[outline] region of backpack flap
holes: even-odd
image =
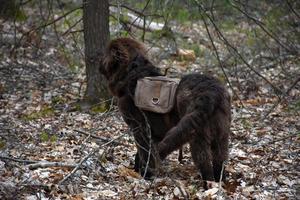
[[[179,79],[168,78],[163,76],[156,77],[146,77],[137,81],[137,85],[135,91],[134,99],[135,105],[141,109],[158,113],[168,113],[173,107],[175,103],[175,95],[176,91],[179,81]]]

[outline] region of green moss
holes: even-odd
[[[58,139],[56,135],[51,135],[50,140],[50,142],[56,142]]]
[[[192,43],[191,48],[195,53],[196,57],[201,57],[202,51],[199,45],[197,44],[193,44]]]
[[[163,37],[167,38],[171,39],[169,38],[174,38],[174,34],[170,28],[169,27],[165,27],[161,30],[156,30],[151,33],[151,37],[152,39],[156,39],[158,40],[162,38]]]
[[[72,53],[68,51],[71,51],[64,47],[62,44],[61,44],[58,49],[58,51],[61,56],[64,60],[65,61],[69,64],[68,65],[70,68],[72,72],[76,72],[77,70],[77,66],[78,66],[80,65],[75,62],[75,59],[72,58]]]
[[[267,28],[271,30],[275,30],[278,29],[278,26],[283,27],[281,28],[288,26],[288,23],[284,22],[285,21],[281,19],[286,15],[286,11],[285,10],[279,7],[273,7],[267,14],[264,19],[264,21],[266,24]]]
[[[98,104],[94,106],[93,105],[91,109],[90,109],[92,113],[102,113],[107,111],[109,107],[109,105],[105,103],[100,103],[102,104]]]
[[[233,30],[237,27],[236,26],[235,22],[231,19],[226,19],[228,20],[223,20],[220,25],[221,29],[225,30],[223,31],[228,31]]]
[[[174,17],[180,22],[183,23],[189,20],[189,16],[190,16],[189,12],[185,9],[179,9],[176,13]]]
[[[44,132],[43,132],[40,134],[40,138],[41,142],[46,142],[49,140],[49,136],[48,133]]]
[[[40,138],[41,142],[52,142],[52,143],[56,142],[58,138],[57,137],[56,135],[51,135],[44,131],[42,133],[41,131]]]
[[[75,104],[74,109],[76,111],[82,111],[82,109],[80,105],[81,104]]]
[[[0,149],[4,149],[6,145],[6,142],[4,140],[0,139]]]
[[[193,185],[190,192],[191,192],[191,195],[195,195],[199,190],[198,186],[194,185]]]
[[[55,96],[57,97],[53,97],[51,100],[51,104],[54,105],[61,104],[65,102],[65,99],[63,97]]]
[[[286,110],[288,112],[299,112],[300,110],[300,100],[298,100],[290,104],[289,105]]]
[[[7,0],[5,1],[1,1],[0,12],[0,17],[2,17],[6,19],[10,19],[8,18],[15,19],[17,21],[24,21],[28,18],[27,17],[23,11],[21,10],[20,5],[16,0],[11,0],[7,1]]]
[[[23,11],[19,9],[18,11],[17,9],[16,16],[17,17],[15,17],[17,21],[23,21],[27,20],[28,17],[27,17]]]
[[[55,113],[53,108],[49,106],[45,106],[39,111],[35,111],[27,115],[22,116],[22,117],[24,120],[28,120],[29,121],[38,119],[43,118],[49,117],[54,115],[54,113]]]
[[[252,126],[250,121],[246,119],[243,118],[241,121],[242,124],[245,129],[250,129]]]
[[[218,79],[224,84],[226,83],[226,78],[224,74],[223,73],[218,75]]]
[[[100,163],[107,163],[107,159],[106,158],[105,153],[104,153],[100,155],[98,159]]]

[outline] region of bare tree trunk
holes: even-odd
[[[100,59],[103,54],[105,47],[109,40],[109,5],[108,0],[83,0],[83,17],[84,31],[85,53],[86,72],[87,80],[87,87],[84,100],[87,103],[91,105],[97,103],[101,100],[108,99],[109,96],[104,77],[99,73]]]

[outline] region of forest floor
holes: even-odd
[[[106,112],[91,111],[83,112],[76,110],[70,111],[69,105],[81,98],[85,87],[84,69],[73,72],[61,61],[59,52],[53,47],[47,46],[37,49],[31,46],[24,46],[17,49],[15,57],[11,58],[11,44],[9,40],[3,39],[1,47],[0,78],[0,199],[192,199],[298,199],[300,194],[299,164],[300,96],[299,85],[293,86],[295,78],[281,78],[282,68],[277,65],[264,71],[270,79],[284,91],[289,91],[280,101],[269,85],[262,80],[253,82],[251,77],[240,77],[239,87],[235,80],[233,69],[226,69],[240,99],[233,99],[232,110],[233,118],[231,130],[229,159],[225,169],[228,173],[228,183],[220,187],[218,183],[214,184],[211,189],[205,191],[200,177],[192,162],[188,146],[184,147],[183,163],[177,162],[177,151],[169,156],[162,166],[161,173],[152,181],[145,181],[132,170],[134,161],[135,147],[133,138],[115,106]],[[159,65],[172,65],[179,74],[194,71],[209,72],[218,76],[221,70],[217,67],[203,66],[199,60],[191,63],[177,60],[165,60]],[[288,74],[299,74],[299,68],[291,65],[284,70]]]

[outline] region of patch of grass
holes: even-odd
[[[56,142],[58,139],[59,138],[55,135],[51,135],[50,138],[50,142]]]
[[[198,186],[194,185],[192,185],[192,187],[190,191],[191,193],[191,195],[195,195],[199,190]]]
[[[16,20],[20,22],[23,21],[27,20],[28,17],[26,15],[23,11],[19,9],[16,13]]]
[[[224,74],[223,73],[218,75],[218,79],[224,84],[226,84],[227,80],[226,82],[226,78]]]
[[[188,49],[192,49],[195,53],[196,58],[197,57],[201,57],[201,54],[203,54],[202,49],[199,47],[201,46],[196,43],[192,43],[194,44],[188,45],[186,48],[184,44],[184,48]]]
[[[223,20],[220,25],[221,29],[225,30],[223,31],[228,31],[233,30],[237,27],[236,26],[235,22],[231,19],[225,19],[227,20]]]
[[[74,109],[73,107],[74,111],[82,111],[81,105],[76,103],[75,105],[74,103]]]
[[[246,43],[248,47],[253,47],[256,43],[256,39],[253,37],[249,35],[246,40]]]
[[[248,120],[244,118],[241,120],[241,122],[242,124],[245,129],[250,129],[252,126],[251,122]]]
[[[27,115],[25,115],[22,117],[24,120],[28,120],[29,121],[38,119],[48,117],[55,115],[53,114],[55,113],[53,108],[49,106],[45,106],[39,111],[35,111]]]
[[[2,4],[0,8],[0,17],[2,17],[6,19],[15,19],[17,21],[25,21],[27,18],[24,11],[23,10],[22,11],[18,2],[14,0],[9,0],[11,1],[1,1],[1,5]]]
[[[44,132],[43,131],[40,135],[40,140],[43,142],[47,142],[49,140],[49,136],[48,133]]]
[[[76,72],[77,70],[77,66],[80,66],[74,61],[76,60],[72,58],[72,53],[66,48],[64,47],[66,46],[60,45],[58,48],[58,50],[60,57],[62,60],[64,62],[69,66],[72,72]]]
[[[57,141],[57,139],[58,139],[56,135],[51,135],[43,131],[40,135],[40,138],[41,142],[52,142],[52,143]]]
[[[175,20],[176,19],[181,23],[185,23],[183,22],[189,21],[190,13],[185,9],[179,9],[179,11],[178,9],[176,13],[174,13]]]
[[[92,113],[102,113],[108,110],[109,105],[105,103],[100,103],[102,104],[98,104],[94,106],[90,109]]]
[[[104,153],[102,154],[98,157],[98,159],[100,163],[107,163],[107,160],[105,154]]]
[[[280,7],[273,7],[267,14],[264,19],[265,24],[266,22],[266,27],[271,30],[277,30],[279,25],[282,29],[283,28],[289,25],[288,24],[286,21],[282,20],[282,18],[286,15],[286,11]]]
[[[4,149],[6,145],[6,142],[4,140],[0,139],[0,149]]]
[[[61,104],[65,102],[65,99],[62,97],[56,96],[51,99],[51,103],[52,105],[56,105]]]
[[[153,39],[161,39],[162,37],[169,38],[174,38],[174,34],[170,28],[169,27],[165,27],[161,30],[157,30],[152,32],[151,35]]]
[[[289,105],[287,108],[287,112],[299,112],[300,110],[300,100],[296,100],[296,101],[290,104]]]

